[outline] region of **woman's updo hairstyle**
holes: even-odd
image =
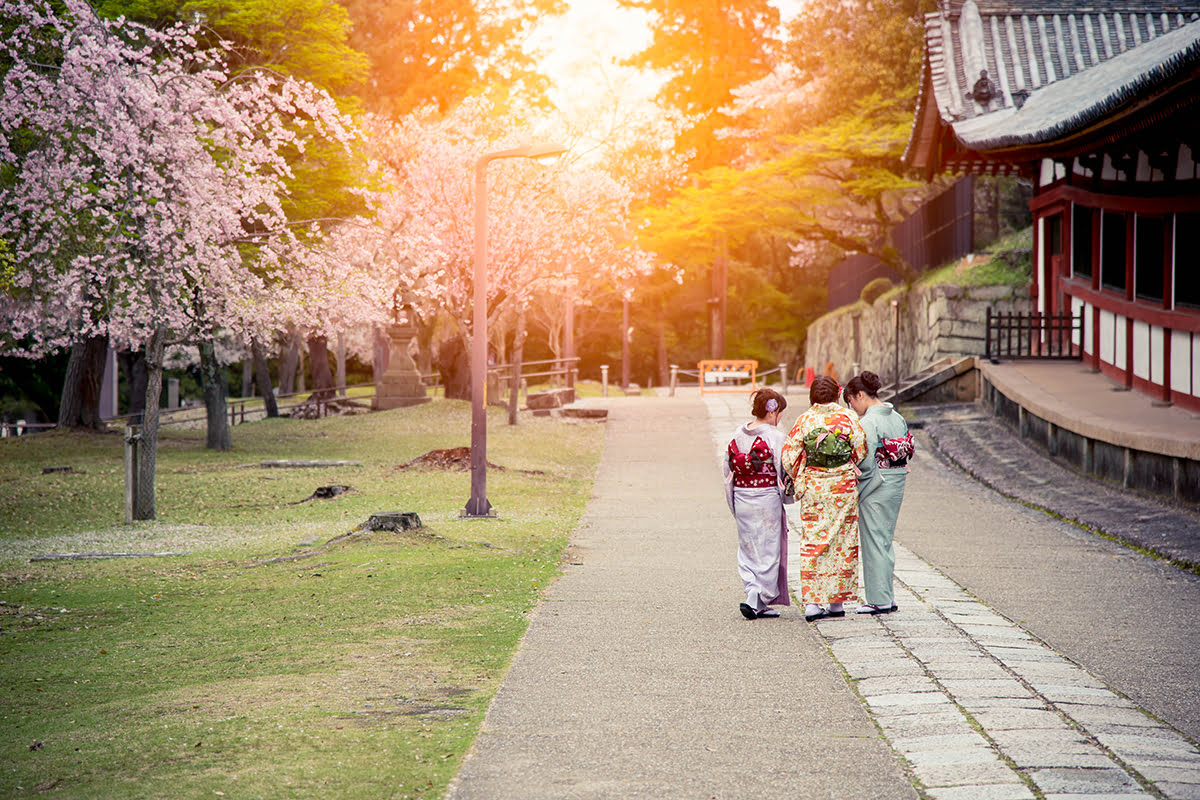
[[[844,396],[848,398],[852,395],[866,394],[873,399],[878,399],[878,393],[882,386],[880,378],[874,372],[864,371],[859,375],[852,378],[847,384],[844,391]]]
[[[769,413],[784,410],[787,406],[787,400],[780,394],[771,388],[760,388],[752,396],[752,412],[755,418],[762,419]]]
[[[836,402],[840,388],[836,380],[828,376],[822,376],[815,378],[810,388],[810,402],[813,404],[824,404]]]

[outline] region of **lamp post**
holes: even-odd
[[[475,168],[475,244],[473,270],[473,315],[471,364],[472,386],[471,459],[471,496],[460,516],[474,518],[495,516],[486,494],[486,411],[484,401],[487,370],[487,199],[486,168],[492,161],[507,158],[546,158],[562,154],[568,148],[558,143],[539,143],[512,149],[487,153],[478,158]]]

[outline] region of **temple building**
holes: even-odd
[[[937,11],[926,16],[924,69],[906,161],[931,176],[945,172],[1022,175],[1033,183],[1034,248],[1033,309],[1041,313],[1083,316],[1072,343],[1085,362],[1126,386],[1152,395],[1155,400],[1200,412],[1200,3],[1167,3],[1136,0],[1077,2],[1061,0],[941,0]]]

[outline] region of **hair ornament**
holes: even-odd
[[[775,398],[771,398],[766,402],[765,407],[768,412],[775,412],[778,408],[778,402]]]

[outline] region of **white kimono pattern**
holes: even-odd
[[[746,594],[746,604],[756,611],[763,611],[770,605],[790,605],[787,575],[787,525],[784,504],[793,502],[793,498],[783,491],[784,472],[779,458],[786,436],[773,425],[761,424],[753,428],[744,425],[737,430],[722,461],[727,502],[737,524],[739,547],[737,561],[739,574],[743,581]],[[758,453],[764,455],[757,479],[737,481],[728,455],[734,446],[740,454],[750,454],[759,439],[765,445],[766,454],[760,446]],[[735,486],[737,482],[767,484],[756,486]]]

